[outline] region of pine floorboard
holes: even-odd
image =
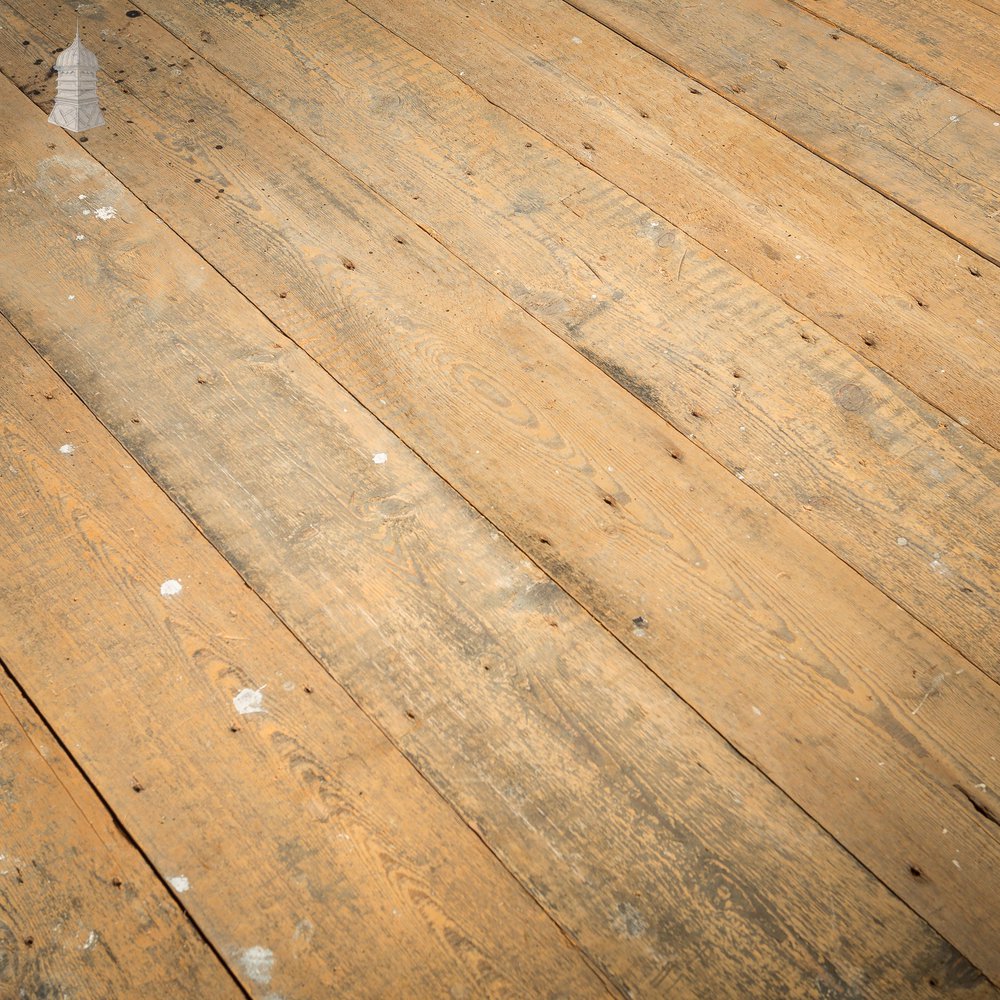
[[[0,656],[18,754],[4,757],[8,842],[53,878],[0,882],[0,986],[114,997],[192,984],[193,996],[816,996],[995,996],[1000,978],[1000,743],[997,406],[999,269],[991,262],[990,135],[969,131],[990,103],[986,49],[962,69],[920,27],[962,39],[960,14],[858,2],[830,6],[742,0],[707,34],[652,0],[276,4],[98,3],[81,8],[86,43],[98,50],[107,127],[77,137],[45,124],[66,11],[32,0],[0,2],[0,200]],[[825,98],[815,48],[834,27],[850,50],[832,86],[892,84],[877,150]],[[897,156],[912,124],[961,104],[958,125],[935,138],[936,176],[924,155]],[[729,67],[775,49],[803,61],[752,74],[752,88],[723,88]],[[41,769],[30,732],[51,741],[57,764]]]

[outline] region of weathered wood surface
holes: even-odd
[[[615,983],[637,995],[740,996],[765,993],[811,996],[852,989],[905,997],[964,991],[995,993],[956,953],[763,778],[300,351],[275,337],[277,331],[105,172],[16,94],[0,105],[9,188],[3,219],[22,238],[0,242],[6,275],[0,306],[311,649]],[[881,750],[880,733],[909,710],[896,693],[862,688],[837,708],[835,730],[851,739],[830,756],[862,752],[872,763],[845,789],[853,809],[878,810],[897,785],[908,787],[914,808],[880,818],[871,831],[895,865],[926,864],[910,895],[942,905],[962,887],[964,912],[978,914],[969,950],[980,952],[994,930],[977,897],[988,892],[996,841],[980,815],[947,784],[937,728],[955,713],[964,720],[963,753],[990,736],[979,709],[990,697],[980,674],[962,671],[915,718],[926,735]],[[175,695],[191,697],[209,682],[225,690],[176,708],[173,716],[223,730],[203,733],[222,769],[232,771],[231,696],[238,688],[265,688],[267,713],[242,724],[254,750],[292,751],[306,736],[281,739],[286,726],[339,737],[345,728],[309,708],[335,696],[255,638],[249,665],[209,625],[191,646],[212,650],[194,661],[206,672]],[[673,662],[694,674],[731,675],[744,652],[770,642],[743,605],[738,631],[712,622],[673,643]],[[222,609],[233,605],[207,555],[171,553],[169,571],[184,581],[183,601],[163,607],[154,584],[168,572],[161,559],[129,568],[156,620],[199,611],[210,584]],[[858,639],[920,674],[950,654],[860,580],[893,621],[856,620]],[[824,658],[810,666],[789,655],[780,665],[791,698],[787,733],[780,712],[758,726],[787,759],[820,737],[801,722],[814,713],[810,680],[841,665]],[[528,992],[561,981],[505,942],[503,932],[543,949],[545,929],[505,910],[494,890],[477,892],[481,918],[495,928],[490,950],[514,956]],[[709,601],[723,583],[711,539],[701,553],[712,569],[697,575],[684,567],[702,542],[677,520],[683,554],[660,550],[691,597]],[[739,530],[781,548],[784,519],[741,509],[745,488],[734,482],[724,498],[697,487],[696,502],[726,509]],[[353,767],[331,768],[321,785],[310,746],[294,756],[309,791],[254,797],[235,819],[245,830],[248,808],[278,808],[350,779]],[[587,456],[567,451],[555,429],[567,424],[555,400],[548,430],[517,420],[551,457],[553,478],[579,479]],[[127,661],[116,683],[139,732],[150,697],[178,689],[174,670],[155,670],[153,694],[137,690]],[[936,861],[940,833],[922,845],[921,815],[953,815],[962,868]],[[45,605],[71,611],[70,636],[87,620],[113,629],[121,610],[75,606],[50,594]],[[72,461],[87,462],[92,448],[60,413],[45,432],[52,462],[66,433],[78,442]],[[164,795],[169,776],[158,758],[121,762],[146,777],[146,801]],[[632,399],[614,386],[588,413],[599,439],[604,421]],[[194,816],[220,856],[228,812]],[[116,219],[81,226],[79,195],[116,210]],[[116,494],[130,495],[114,466],[100,470],[109,498],[87,506],[103,514]],[[358,963],[385,944],[369,921],[352,944]],[[45,534],[60,553],[75,532],[71,509]],[[734,684],[730,714],[760,721],[745,689]],[[454,860],[433,868],[439,893],[462,866]],[[407,816],[399,830],[423,829],[411,803],[391,798]],[[147,553],[155,539],[163,514],[137,532]],[[51,719],[57,699],[74,695],[40,683]],[[592,499],[603,523],[620,513],[599,494]],[[851,616],[847,595],[832,600],[832,621]],[[292,853],[297,870],[309,867],[312,841]],[[668,487],[681,507],[690,505],[687,481]],[[464,946],[472,932],[443,929],[442,939]],[[108,602],[124,600],[118,574],[107,585]],[[106,732],[97,718],[60,728]],[[684,477],[711,464],[694,453]],[[30,490],[19,510],[38,509],[38,493]],[[268,920],[286,920],[284,906],[267,907]],[[354,799],[322,804],[320,819]],[[95,637],[96,649],[116,648],[106,632]],[[918,771],[912,762],[923,754],[937,763]],[[825,795],[822,761],[809,757]],[[221,786],[245,797],[246,780]],[[824,627],[822,644],[835,649],[839,640]],[[49,502],[47,524],[66,509]],[[736,648],[718,657],[721,640]]]
[[[0,323],[0,469],[0,645],[7,663],[164,879],[186,878],[178,897],[251,995],[309,998],[462,995],[509,997],[607,996],[605,989],[558,930],[468,829],[46,366],[5,323]],[[106,351],[113,337],[128,367],[143,367],[151,348],[200,352],[181,326],[163,330],[158,344],[138,322],[126,329],[99,315],[103,282],[96,280],[76,300]],[[23,197],[35,207],[53,208],[52,195],[75,200],[77,185],[62,187],[72,159],[41,148],[45,180]],[[145,282],[129,289],[135,311],[152,320],[157,260],[137,254]],[[185,442],[184,430],[169,421],[171,403],[184,405],[169,383],[143,386],[164,401],[164,425],[134,427]],[[107,938],[123,967],[128,961],[126,907],[118,933]],[[56,897],[44,904],[26,899],[19,912],[37,922],[59,903]],[[184,997],[222,998],[205,975]],[[71,911],[62,933],[90,940]],[[261,712],[239,712],[240,691],[248,709],[259,691]],[[161,594],[165,580],[180,581],[180,594]],[[93,946],[94,971],[109,951]],[[76,176],[99,189],[100,175]],[[136,977],[150,975],[136,954]],[[41,926],[34,936],[46,948],[48,935]],[[176,950],[178,973],[185,969],[183,950]],[[26,842],[14,852],[31,858]],[[169,256],[169,237],[157,249]],[[196,264],[187,281],[198,284]]]
[[[951,0],[945,5],[929,0],[793,0],[796,4],[836,26],[846,30],[996,112],[1000,109],[1000,6],[991,7],[982,0]]]
[[[992,444],[1000,446],[1000,270],[824,161],[559,0],[499,0],[483,5],[466,0],[396,4],[381,0],[358,0],[357,4],[494,102],[524,121],[768,289],[844,343]],[[389,120],[419,113],[420,101],[411,101],[382,115]],[[492,152],[476,158],[477,185],[492,162]],[[380,105],[372,101],[367,114],[379,113]],[[463,101],[453,89],[450,101]]]
[[[696,5],[677,5],[658,0],[566,0],[576,7],[860,180],[983,256],[1000,264],[1000,129],[992,127],[997,114],[784,0],[706,0]]]
[[[185,1000],[196,997],[230,1000],[244,996],[137,851],[117,829],[113,819],[6,673],[0,671],[0,996],[12,998],[84,997],[96,1000],[152,996]],[[14,471],[5,464],[0,471],[0,494]]]
[[[995,454],[676,230],[545,143],[524,147],[537,136],[489,108],[446,74],[407,60],[401,73],[392,53],[407,49],[349,7],[335,63],[374,61],[373,84],[358,83],[354,111],[325,144],[527,309],[967,656],[996,674],[1000,661],[996,584],[1000,528],[1000,462]],[[115,74],[129,93],[109,92],[108,107],[127,120],[119,134],[93,134],[89,150],[114,170],[294,339],[307,346],[324,320],[344,269],[341,259],[284,252],[281,281],[293,289],[291,301],[275,293],[275,242],[319,247],[353,238],[342,254],[360,268],[349,283],[351,299],[397,304],[396,315],[374,325],[365,311],[344,314],[359,336],[340,341],[333,370],[378,412],[385,377],[369,360],[407,349],[397,316],[435,327],[478,323],[489,294],[454,291],[462,282],[462,266],[432,245],[404,254],[392,240],[420,238],[376,199],[361,193],[300,136],[268,118],[148,21],[133,25],[119,4]],[[33,52],[14,30],[0,54],[20,85],[33,92]],[[418,355],[405,377],[425,384],[429,405],[440,398],[440,368]],[[149,51],[158,51],[160,71],[184,68],[168,90],[150,73]],[[178,151],[169,122],[192,115],[194,133]],[[366,109],[388,103],[398,101],[393,133]],[[380,228],[390,252],[363,262],[374,228]],[[273,147],[297,166],[279,185]],[[320,92],[296,98],[296,109],[325,103]],[[221,102],[231,109],[231,123],[220,124],[212,112]],[[256,135],[276,130],[282,139],[261,149]],[[425,154],[394,155],[393,145],[415,150],[434,142]],[[239,225],[240,240],[219,240],[222,230]],[[468,423],[467,408],[443,418]],[[477,162],[472,184],[466,174],[470,159]],[[464,462],[462,451],[452,451],[449,463]],[[412,440],[424,454],[430,445],[420,437]],[[139,113],[136,100],[156,111]],[[446,272],[449,294],[439,290]]]
[[[401,377],[424,353],[458,376],[457,407],[489,390],[498,412],[483,436],[480,425],[451,417],[436,398],[434,410],[419,406],[444,431],[425,440],[448,438],[459,454],[481,457],[462,463],[446,462],[448,475],[524,544],[555,566],[564,556],[569,527],[581,536],[560,576],[628,642],[725,727],[729,736],[797,795],[801,792],[824,815],[909,897],[939,904],[957,880],[968,888],[956,932],[973,940],[991,933],[989,907],[973,921],[977,893],[988,894],[993,869],[988,863],[995,847],[988,825],[943,775],[914,758],[913,748],[897,745],[896,728],[901,725],[922,752],[968,782],[991,766],[986,754],[994,721],[995,688],[835,560],[715,466],[612,383],[593,385],[577,375],[581,359],[557,340],[547,348],[543,384],[530,375],[538,338],[504,301],[481,300],[479,359],[473,363],[447,326],[434,330],[409,324],[415,355],[371,353],[380,359],[386,403],[380,413],[394,423],[399,411],[413,408],[413,383]],[[91,403],[88,382],[99,382],[102,418],[129,441],[140,433],[147,461],[160,471],[168,455],[172,466],[170,488],[251,582],[356,693],[361,686],[386,730],[423,745],[422,770],[448,782],[447,795],[481,826],[510,803],[485,803],[468,791],[477,749],[523,709],[495,704],[459,707],[452,715],[464,720],[475,717],[473,730],[415,727],[399,709],[404,695],[423,708],[431,697],[423,679],[406,674],[407,662],[454,661],[454,649],[428,651],[427,639],[399,609],[390,610],[395,627],[379,620],[384,675],[373,675],[369,666],[342,664],[343,640],[333,635],[326,605],[340,603],[331,593],[328,529],[303,531],[302,524],[326,525],[330,517],[325,489],[309,497],[316,510],[284,492],[296,466],[289,455],[302,452],[302,419],[293,406],[301,394],[280,381],[281,392],[268,392],[268,407],[293,407],[293,411],[240,443],[240,454],[276,455],[274,468],[262,467],[259,459],[232,469],[233,455],[211,453],[233,479],[227,486],[216,476],[205,482],[205,458],[197,461],[176,442],[150,438],[131,422],[134,407],[159,406],[125,363],[113,370],[95,356],[74,383]],[[382,298],[356,300],[347,296],[359,276],[377,272],[388,251],[423,256],[434,244],[413,237],[412,250],[400,249],[391,227],[359,246],[323,247],[337,283],[330,289],[327,315],[341,316],[337,339],[326,336],[327,317],[315,317],[308,341],[336,369],[338,344],[365,333],[388,303]],[[63,372],[76,373],[89,354],[80,339],[97,336],[75,299],[71,305],[56,293],[50,305],[39,305],[37,289],[26,278],[45,266],[30,242],[15,249],[10,272],[26,276],[11,289],[10,308],[26,309],[39,343]],[[142,264],[121,253],[117,242],[136,238],[133,211],[119,208],[112,226],[93,222],[81,246],[68,241],[75,258],[89,252],[119,261],[118,281],[144,283]],[[198,439],[224,414],[233,361],[224,354],[197,363],[210,390],[190,386],[206,412],[185,414],[188,440]],[[946,814],[962,842],[980,844],[968,866],[955,868],[949,844],[941,844],[937,819]],[[366,549],[344,551],[340,556],[358,575],[334,593],[369,593],[374,586],[363,571]],[[420,587],[420,621],[433,620],[442,638],[461,634]],[[916,717],[909,712],[935,677],[946,669],[952,698],[931,698]],[[198,330],[233,327],[217,310],[205,314],[207,292],[197,294]],[[444,512],[427,510],[436,535],[458,543],[464,535]],[[886,841],[886,816],[858,809],[861,802],[885,807],[887,786],[900,839]],[[841,683],[869,691],[871,709],[859,714],[844,699]],[[119,300],[99,302],[123,323],[134,310],[125,286]],[[538,807],[549,814],[565,792],[560,781],[555,791],[536,788]],[[472,654],[492,668],[511,655],[492,643]],[[232,508],[235,482],[256,500],[242,516]],[[536,878],[535,851],[510,862],[515,870]],[[622,568],[636,565],[636,552],[643,553],[645,579],[623,577]],[[274,535],[284,532],[299,542],[291,550],[273,551]],[[594,932],[614,906],[573,925]],[[918,855],[935,881],[915,879],[908,870]],[[78,226],[79,204],[62,205],[65,226]],[[539,650],[528,640],[513,660],[535,662]],[[491,351],[485,334],[502,328],[504,352]],[[168,370],[147,373],[152,385],[180,378]],[[268,238],[274,248],[310,247],[309,242]],[[352,197],[330,195],[330,205],[349,205],[363,194],[356,186]],[[781,735],[756,723],[765,712],[780,724]],[[190,282],[192,269],[177,260],[176,283]],[[460,754],[463,767],[443,768],[437,757]],[[654,754],[648,763],[651,781],[664,765]],[[373,321],[350,328],[345,317],[368,315]],[[276,429],[296,435],[292,446],[275,439]],[[504,589],[507,601],[522,602],[521,588]],[[819,747],[806,762],[801,761],[802,742]],[[55,332],[68,319],[75,319],[69,339]],[[513,846],[505,842],[502,851],[523,851],[523,830]],[[157,416],[173,427],[178,406]],[[477,285],[466,275],[458,286],[468,295]],[[366,634],[374,627],[366,609],[359,625]],[[463,579],[457,568],[435,579]],[[606,678],[593,683],[596,691],[614,686]],[[540,532],[548,526],[558,529],[543,543]],[[386,450],[375,440],[367,457]],[[628,963],[636,961],[635,945],[626,950]],[[509,818],[493,827],[509,834]],[[789,675],[803,688],[792,696]],[[507,784],[520,789],[528,779],[521,777]],[[270,519],[260,524],[258,511],[271,511]],[[672,450],[685,455],[680,464],[670,457]],[[576,801],[595,798],[590,792],[573,796]],[[535,599],[550,602],[547,587]],[[618,807],[594,804],[602,814]],[[811,704],[823,705],[816,722]],[[596,471],[616,463],[614,474]],[[471,554],[460,565],[476,565]],[[95,340],[89,353],[102,354]],[[327,477],[344,475],[328,467]],[[547,617],[542,634],[551,635]]]

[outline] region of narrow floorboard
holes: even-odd
[[[952,0],[947,4],[938,4],[930,0],[795,0],[796,4],[838,27],[855,35],[994,111],[1000,113],[1000,8],[989,9],[989,4],[967,0]]]
[[[850,35],[839,32],[815,16],[783,0],[743,0],[738,4],[709,0],[698,5],[672,5],[659,0],[567,0],[576,7],[842,169],[993,262],[1000,263],[1000,129],[992,128],[997,114]],[[702,30],[707,22],[714,26],[710,36]]]
[[[0,668],[0,915],[0,995],[11,998],[156,996],[168,1000],[189,1000],[193,997],[233,1000],[244,996],[135,849],[115,826],[110,815],[6,673]],[[15,474],[6,464],[0,480]]]

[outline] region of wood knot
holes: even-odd
[[[860,412],[866,408],[870,397],[868,391],[855,383],[846,383],[838,388],[835,394],[835,399],[838,405],[843,409],[850,412]]]

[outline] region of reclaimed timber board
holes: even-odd
[[[1000,659],[997,580],[1000,461],[994,452],[786,308],[752,282],[608,184],[593,185],[586,171],[540,142],[524,160],[526,128],[483,127],[479,100],[461,120],[453,110],[467,91],[444,73],[400,76],[383,62],[377,75],[385,96],[421,110],[395,138],[407,145],[436,130],[439,151],[449,135],[463,138],[458,154],[401,161],[386,142],[354,166],[427,227],[446,236],[455,251],[531,313],[973,661],[996,675]],[[131,186],[297,342],[307,344],[329,311],[330,279],[366,252],[371,220],[379,215],[391,229],[398,221],[378,200],[360,193],[368,208],[358,210],[352,183],[301,136],[273,119],[157,27],[124,19],[120,5],[114,61],[127,92],[108,96],[122,131],[95,135],[90,151]],[[422,283],[396,245],[387,260],[371,261],[352,279],[350,293],[369,301],[403,300],[404,326],[417,321],[402,284]],[[373,332],[389,338],[377,352],[397,352],[399,318],[372,329],[363,308],[344,317],[365,326],[364,339],[342,341],[338,355],[350,349],[360,377],[378,380],[365,397],[375,410],[383,406],[383,373],[369,363]],[[295,291],[277,291],[273,273],[276,227],[285,245],[324,246],[354,231],[361,240],[337,258],[284,254],[281,281]],[[414,292],[434,326],[480,315],[469,298]],[[36,47],[11,44],[0,51],[18,84],[31,93]],[[279,146],[297,164],[296,175],[274,185],[274,158],[253,138],[265,130],[281,135]],[[187,112],[200,142],[185,141],[183,156],[168,138],[170,121]],[[355,118],[344,123],[345,134],[363,134],[366,151],[383,123]],[[178,72],[169,91],[150,75],[149,49],[159,52],[159,68]],[[433,278],[450,269],[460,282],[462,266],[438,250]],[[227,128],[211,112],[221,102],[242,112]],[[466,170],[468,151],[478,143],[486,168]],[[370,162],[400,165],[388,179],[365,170]],[[242,226],[240,240],[223,240],[220,234],[227,226]],[[417,211],[408,192],[417,177],[422,181]],[[464,190],[467,211],[457,216],[455,192]],[[357,32],[345,32],[355,52],[363,51]],[[156,110],[148,117],[135,111],[136,101]],[[428,368],[431,395],[440,375]],[[163,155],[145,155],[151,141]],[[558,229],[559,241],[543,236]]]
[[[744,996],[755,991],[800,995],[868,988],[894,997],[996,992],[967,962],[740,756],[302,352],[290,344],[242,297],[65,135],[53,132],[27,101],[14,94],[0,108],[11,143],[4,217],[25,238],[1,243],[8,275],[0,306],[86,403],[303,640],[618,988],[638,994]],[[349,780],[355,768],[334,764],[316,781],[324,753],[281,738],[285,725],[341,738],[345,724],[324,718],[319,677],[293,674],[286,655],[263,655],[256,640],[250,664],[228,645],[196,659],[209,678],[179,686],[172,670],[141,679],[201,702],[176,707],[229,768],[242,745],[226,724],[240,690],[264,691],[264,709],[241,724],[253,751],[294,752],[309,797]],[[546,923],[503,912],[492,891],[478,892],[479,910],[466,919],[491,921],[489,971],[512,960],[532,991],[555,992],[577,966],[555,975],[528,964],[498,933],[533,943],[548,961]],[[166,621],[197,611],[222,572],[201,551],[182,559],[175,551],[169,565],[184,587],[166,606],[156,584],[168,568],[132,553],[139,600]],[[137,772],[148,802],[171,791],[171,816],[183,815],[189,783],[178,782],[161,754],[118,761]],[[83,620],[112,629],[128,588],[117,573],[103,592],[116,606],[94,609],[46,596],[75,636]],[[82,429],[58,412],[46,427],[48,461],[87,462],[92,451]],[[10,661],[34,672],[55,725],[59,699],[79,707],[78,691],[45,682],[37,662],[14,651]],[[116,683],[139,732],[150,723],[126,656]],[[47,536],[61,551],[80,527],[54,497],[46,504],[46,524],[64,514]],[[211,817],[194,815],[215,854],[224,858],[227,811]],[[80,196],[115,209],[113,223],[80,227]],[[371,948],[391,947],[370,924],[354,941],[359,966]],[[287,809],[280,784],[235,817],[244,829],[249,808]],[[390,790],[369,788],[368,809],[397,807]],[[452,862],[435,868],[435,885],[463,883]],[[162,511],[137,533],[149,553],[156,524],[171,524]],[[84,526],[95,531],[108,504],[88,501]],[[274,969],[319,962],[318,932],[307,953]],[[111,465],[97,477],[113,496],[125,492]],[[82,734],[107,732],[107,724],[93,716],[72,727]],[[272,921],[300,919],[279,903],[261,915]],[[29,488],[17,510],[37,510],[40,492]],[[471,932],[442,932],[442,940],[463,948]],[[370,781],[371,752],[360,752],[355,764]],[[90,714],[108,711],[100,698],[81,703]],[[77,440],[72,456],[58,451],[67,433]],[[898,760],[885,760],[885,779],[898,778]],[[297,868],[312,856],[307,846],[292,853]],[[958,677],[947,686],[952,699],[968,681]],[[33,617],[15,614],[5,633]],[[416,888],[414,906],[428,898],[429,888]],[[923,718],[940,716],[940,697]],[[966,848],[968,823],[955,834]],[[218,595],[224,609],[236,596]]]

